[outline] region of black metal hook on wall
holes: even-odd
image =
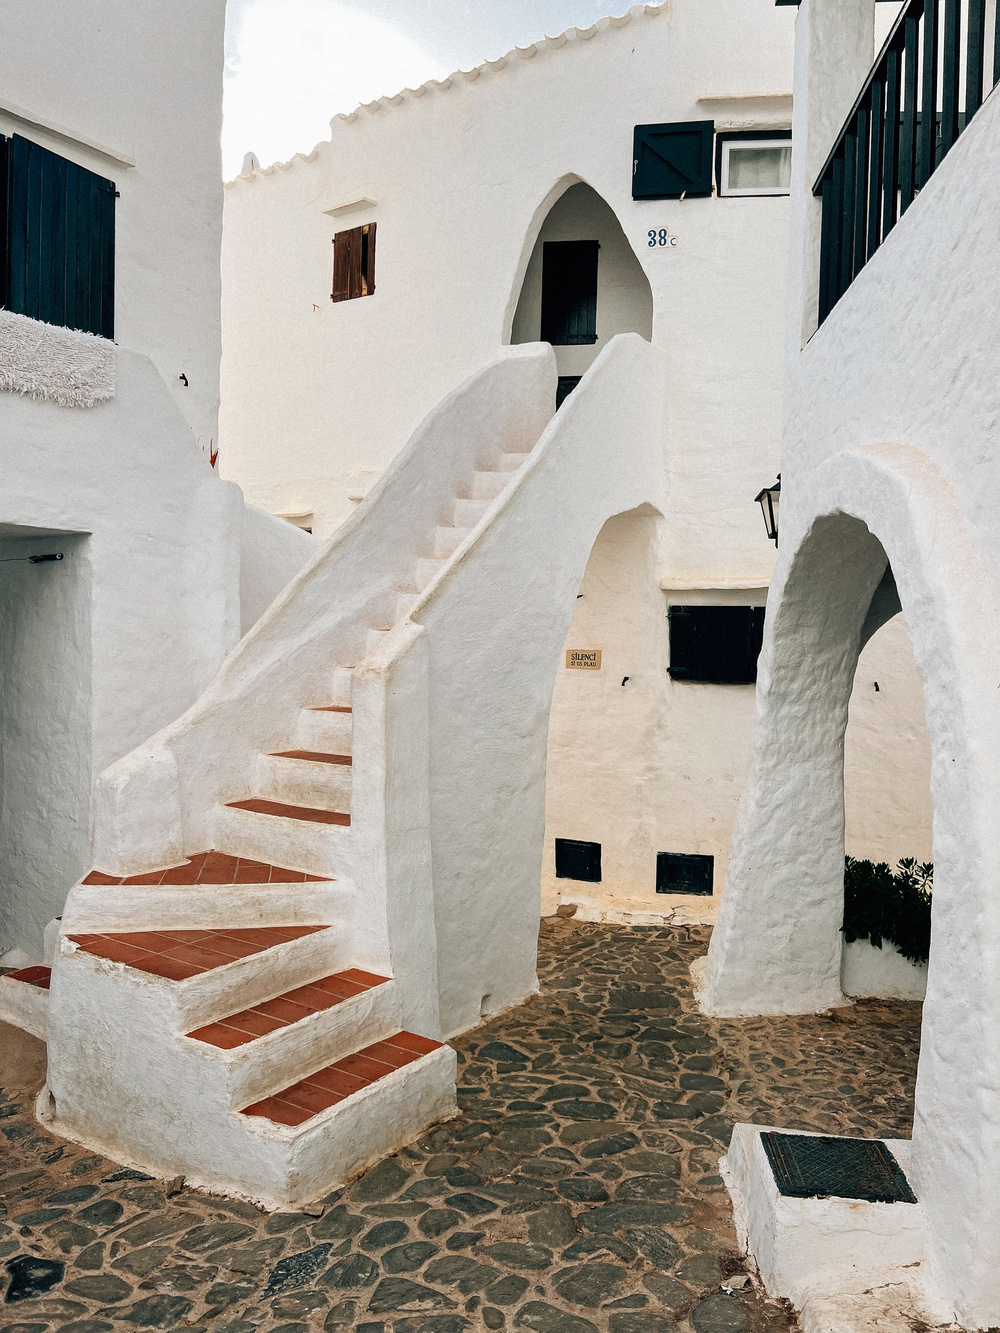
[[[0,563],[25,562],[36,564],[46,562],[61,561],[65,558],[62,552],[56,552],[24,557],[18,557],[4,558],[0,559]]]

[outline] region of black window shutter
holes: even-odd
[[[632,193],[633,199],[663,199],[712,195],[712,158],[714,120],[636,126],[634,133]]]
[[[707,683],[746,684],[755,682],[757,661],[763,637],[764,608],[705,606],[672,606],[669,610],[670,665],[669,672],[672,679]]]
[[[597,342],[596,318],[599,242],[595,240],[544,242],[543,247],[543,260],[540,339],[553,345],[591,345]]]
[[[114,337],[115,184],[16,134],[6,144],[5,275],[4,303],[7,309],[42,321],[99,334],[109,339]]]
[[[9,309],[9,256],[8,235],[9,213],[9,159],[10,139],[0,134],[0,308]]]

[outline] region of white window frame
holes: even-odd
[[[745,138],[725,140],[722,144],[719,197],[782,197],[790,195],[790,187],[772,187],[732,188],[728,187],[730,150],[734,148],[741,150],[749,149],[772,148],[792,149],[792,140],[788,138],[774,138],[763,135],[759,138]]]

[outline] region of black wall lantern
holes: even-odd
[[[778,515],[781,485],[779,473],[776,481],[771,487],[765,488],[755,497],[755,501],[760,504],[768,538],[774,541],[776,546],[778,541]]]

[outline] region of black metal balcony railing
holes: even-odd
[[[814,186],[814,194],[822,197],[822,223],[819,318],[822,322],[948,152],[989,91],[1000,81],[1000,3],[996,3],[992,34],[987,34],[987,0],[907,0]]]

